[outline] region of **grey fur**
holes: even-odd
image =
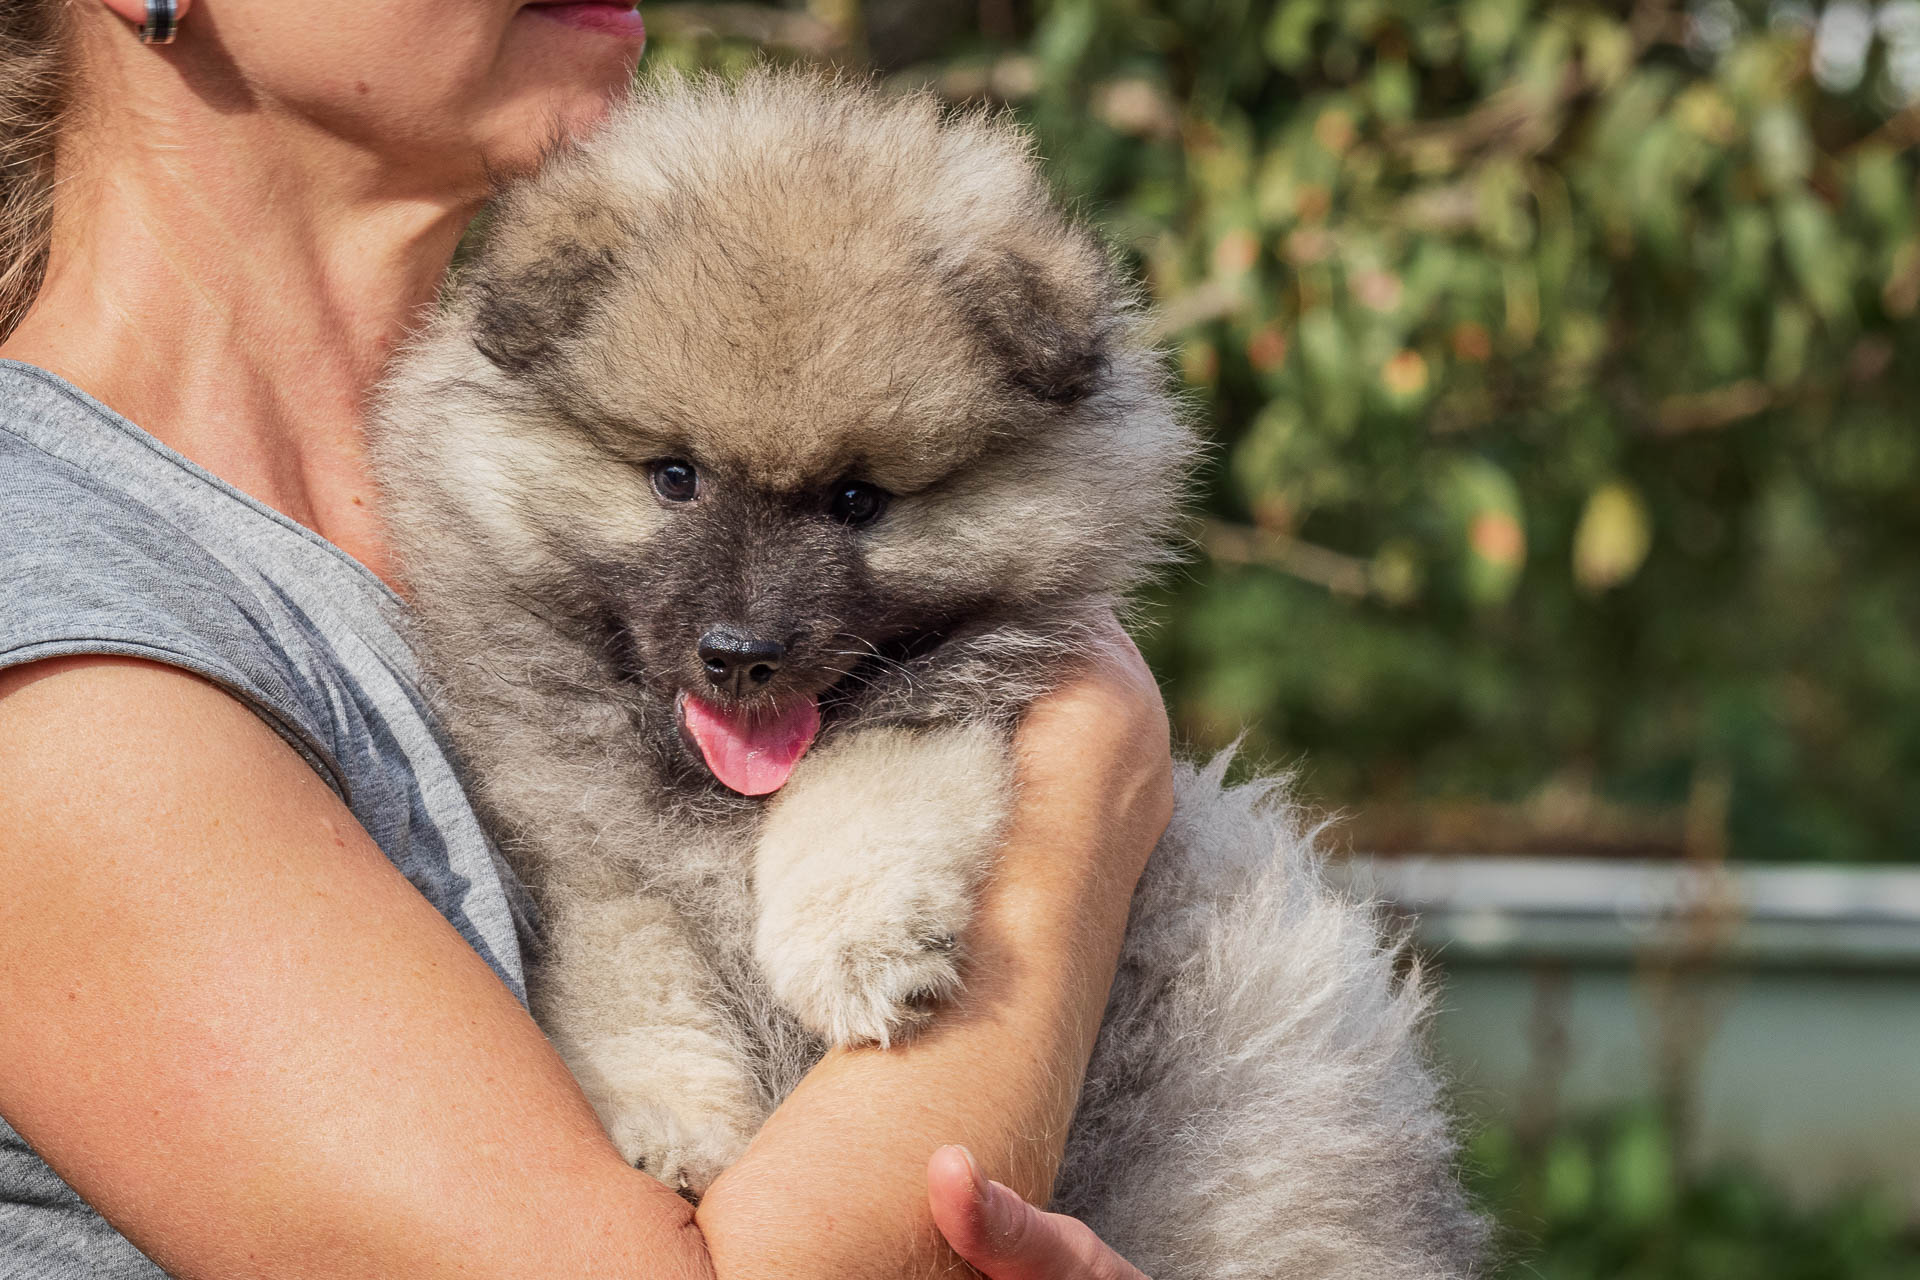
[[[498,204],[484,248],[392,376],[377,414],[376,445],[439,696],[496,834],[545,907],[552,943],[533,974],[534,1008],[630,1160],[697,1194],[832,1040],[886,1042],[930,1016],[963,979],[967,914],[994,856],[1010,793],[1007,733],[1101,616],[1164,559],[1194,450],[1131,298],[1096,238],[1059,212],[1018,129],[985,115],[944,116],[936,103],[762,71],[737,86],[667,78]],[[1419,1043],[1429,992],[1365,909],[1325,885],[1313,837],[1275,784],[1226,788],[1219,763],[1179,769],[1176,818],[1141,883],[1115,988],[1074,1125],[1056,1199],[1156,1277],[1448,1277],[1474,1273],[1483,1235],[1451,1172],[1454,1144]],[[762,691],[732,686],[740,708],[820,694],[828,715],[818,741],[771,802],[727,792],[681,739],[674,699],[704,685],[693,642],[716,623],[786,638],[787,658]],[[828,516],[835,485],[854,480],[894,494],[880,518],[856,528]],[[685,458],[700,477],[697,501],[657,498],[653,464]]]

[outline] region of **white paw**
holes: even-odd
[[[737,1159],[749,1140],[728,1123],[714,1119],[691,1121],[661,1102],[630,1104],[606,1123],[612,1141],[627,1162],[671,1188],[697,1201],[720,1173]]]
[[[809,1029],[832,1044],[877,1044],[884,1047],[931,1018],[938,1003],[960,990],[958,933],[961,920],[941,920],[935,911],[910,911],[893,920],[850,922],[851,927],[825,928],[801,910],[784,920],[762,919],[759,954],[779,998]]]

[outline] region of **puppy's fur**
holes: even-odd
[[[483,249],[393,378],[378,413],[377,449],[440,697],[496,835],[542,904],[550,942],[531,983],[536,1012],[629,1160],[697,1195],[831,1041],[889,1043],[960,988],[971,903],[993,860],[1011,796],[1008,731],[1164,549],[1194,448],[1105,251],[1057,209],[1019,131],[978,114],[945,119],[936,104],[763,71],[737,85],[667,79],[498,205]],[[1145,875],[1055,1197],[1154,1277],[1437,1277],[1472,1273],[1481,1233],[1450,1172],[1454,1147],[1417,1040],[1427,998],[1417,976],[1401,980],[1369,914],[1323,884],[1311,835],[1271,784],[1226,788],[1221,766],[1179,769],[1176,818]],[[818,698],[820,736],[776,796],[752,800],[722,788],[683,736],[675,702],[690,692],[738,712]],[[762,686],[716,693],[695,647],[718,624],[782,638],[784,657]],[[853,482],[893,495],[870,524],[835,519],[832,495]],[[669,458],[699,473],[693,501],[665,501],[655,483]]]

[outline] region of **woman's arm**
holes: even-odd
[[[874,1278],[945,1274],[957,1266],[928,1212],[927,1159],[942,1142],[966,1143],[988,1166],[991,1174],[1034,1200],[1046,1201],[1111,983],[1134,883],[1172,812],[1168,726],[1157,688],[1138,654],[1116,627],[1110,656],[1031,710],[1018,735],[1021,801],[1000,863],[968,938],[967,990],[924,1031],[901,1047],[831,1052],[780,1107],[740,1161],[715,1183],[696,1214],[722,1273],[729,1276]],[[808,1241],[804,1254],[786,1252],[795,1240]]]
[[[518,1003],[466,943],[399,874],[312,769],[246,708],[208,683],[170,668],[116,658],[43,661],[0,675],[0,1023],[0,1111],[82,1196],[167,1270],[187,1280],[234,1277],[694,1277],[711,1273],[686,1203],[622,1163],[564,1068]]]
[[[0,961],[0,1111],[107,1218],[178,1276],[625,1276],[854,1274],[938,1256],[925,1208],[923,1162],[933,1144],[953,1136],[1009,1158],[1002,1177],[1037,1195],[1050,1171],[1106,988],[1132,878],[1166,817],[1165,727],[1150,683],[1113,665],[1035,716],[1027,734],[1028,813],[987,913],[978,983],[952,1027],[902,1051],[836,1055],[809,1079],[699,1214],[621,1162],[543,1037],[483,963],[394,869],[305,763],[247,710],[210,685],[172,669],[117,658],[47,661],[0,676]],[[1122,746],[1076,750],[1075,738],[1110,736]]]

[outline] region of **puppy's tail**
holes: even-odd
[[[1070,1137],[1054,1207],[1081,1217],[1155,1280],[1441,1280],[1478,1274],[1486,1227],[1469,1207],[1452,1168],[1457,1146],[1420,1041],[1431,994],[1417,966],[1396,974],[1401,948],[1383,944],[1373,913],[1327,885],[1313,836],[1275,782],[1226,787],[1224,754],[1205,768],[1179,768],[1175,817],[1139,888],[1116,982]]]

